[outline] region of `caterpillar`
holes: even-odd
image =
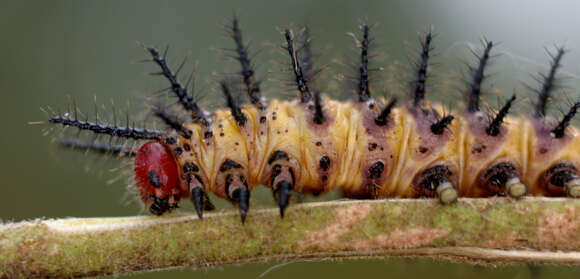
[[[201,220],[204,211],[213,209],[209,194],[228,200],[238,207],[243,224],[249,211],[251,190],[260,184],[269,187],[283,217],[293,194],[300,192],[319,194],[339,188],[347,198],[364,199],[391,198],[438,198],[443,205],[453,203],[460,197],[508,196],[518,198],[528,195],[580,197],[580,135],[570,124],[580,106],[580,102],[574,103],[560,121],[546,114],[546,108],[557,88],[557,73],[566,50],[561,48],[549,53],[551,59],[549,72],[541,75],[539,88],[529,90],[538,94],[531,115],[518,118],[508,115],[515,104],[515,94],[495,113],[482,110],[480,103],[486,67],[493,56],[494,42],[485,40],[482,52],[476,55],[476,61],[468,67],[468,79],[464,91],[466,108],[447,114],[443,106],[425,100],[434,38],[432,31],[425,32],[414,68],[408,102],[400,104],[396,98],[377,97],[371,88],[370,48],[373,43],[370,26],[364,23],[355,44],[360,51],[357,64],[356,93],[351,100],[342,102],[329,97],[316,88],[313,81],[317,72],[313,67],[308,28],[302,29],[297,35],[290,29],[283,30],[284,44],[298,97],[290,101],[267,99],[261,94],[261,81],[256,77],[254,67],[243,39],[238,19],[234,17],[228,31],[235,43],[234,56],[239,63],[239,88],[228,78],[218,83],[228,106],[210,113],[203,110],[189,90],[189,82],[183,85],[166,61],[167,50],[163,53],[153,47],[144,47],[160,70],[157,74],[168,80],[170,94],[174,95],[187,115],[178,116],[158,106],[152,114],[168,126],[166,131],[104,124],[81,120],[74,114],[52,115],[48,122],[112,137],[145,141],[136,152],[123,146],[98,142],[84,142],[77,139],[62,139],[61,145],[110,154],[120,154],[134,158],[135,184],[142,202],[152,214],[161,215],[177,208],[181,199],[191,199],[197,214]],[[237,101],[239,91],[248,97],[249,103],[241,104]]]

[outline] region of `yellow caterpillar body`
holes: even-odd
[[[189,151],[174,155],[182,167],[189,161],[199,166],[199,174],[203,179],[206,190],[227,199],[225,175],[232,172],[243,177],[250,189],[258,185],[269,186],[274,164],[286,164],[294,170],[296,191],[321,193],[340,188],[349,197],[398,197],[411,198],[425,196],[435,196],[435,192],[419,188],[417,180],[421,172],[436,165],[445,166],[451,173],[447,176],[460,197],[483,197],[508,194],[499,189],[493,189],[485,179],[484,172],[500,162],[509,162],[514,166],[517,176],[528,189],[530,195],[560,196],[566,193],[550,190],[550,184],[540,178],[552,167],[559,163],[567,163],[576,168],[580,167],[580,140],[576,129],[569,128],[565,137],[557,139],[549,134],[557,123],[549,119],[510,118],[505,121],[500,135],[493,137],[484,133],[490,118],[482,112],[457,114],[462,116],[455,119],[440,136],[432,133],[429,128],[436,120],[437,110],[414,108],[410,106],[393,109],[389,125],[379,126],[373,122],[379,106],[375,100],[362,104],[325,99],[324,103],[328,121],[323,125],[316,125],[311,119],[312,113],[308,106],[293,102],[273,100],[261,111],[250,105],[243,106],[243,112],[249,119],[241,129],[228,110],[217,110],[210,126],[206,127],[200,124],[189,123],[186,127],[194,132],[190,139],[180,137],[170,147],[174,150],[187,144],[193,147]],[[385,167],[378,178],[371,178],[371,166],[380,161]],[[239,164],[241,168],[221,172],[221,168],[228,159]],[[277,150],[287,154],[289,158],[268,162]],[[324,156],[329,158],[328,167],[320,166]],[[206,131],[213,131],[213,137],[204,137]]]
[[[80,120],[70,114],[54,116],[48,121],[111,136],[150,141],[140,146],[137,152],[123,151],[123,147],[64,140],[63,145],[90,149],[102,152],[122,153],[135,156],[135,183],[143,202],[152,213],[159,215],[177,208],[180,198],[191,198],[200,219],[203,211],[213,208],[208,196],[210,192],[237,205],[244,221],[248,210],[251,190],[259,184],[271,188],[282,217],[293,192],[307,192],[317,194],[339,189],[349,198],[404,198],[437,197],[444,204],[452,203],[459,197],[509,196],[515,198],[530,195],[580,197],[580,137],[577,130],[568,126],[580,107],[580,102],[575,103],[560,121],[546,115],[547,104],[557,85],[557,70],[566,51],[560,47],[552,57],[549,73],[540,75],[541,88],[534,91],[538,97],[532,114],[518,118],[507,116],[516,96],[512,96],[498,112],[493,114],[482,111],[479,105],[482,85],[493,42],[485,41],[482,53],[476,55],[478,64],[468,67],[469,79],[465,87],[466,109],[445,115],[443,106],[428,103],[425,99],[432,39],[432,32],[427,32],[421,42],[420,57],[414,62],[416,69],[408,94],[412,97],[409,103],[396,107],[396,99],[375,98],[371,93],[369,51],[372,40],[369,25],[362,25],[362,36],[355,41],[361,52],[357,70],[355,99],[343,102],[322,96],[311,82],[316,73],[312,68],[308,28],[301,31],[296,49],[293,31],[284,30],[285,45],[299,98],[292,101],[266,100],[261,96],[260,85],[242,39],[238,23],[235,17],[228,31],[236,44],[234,56],[241,66],[239,81],[251,104],[238,104],[231,90],[236,85],[226,80],[220,82],[229,109],[219,109],[210,114],[204,112],[166,63],[165,56],[152,47],[146,48],[166,79],[182,107],[190,114],[186,122],[162,109],[155,109],[154,114],[172,129],[168,132],[104,125]]]

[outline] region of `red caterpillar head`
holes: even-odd
[[[178,202],[180,197],[178,183],[179,183],[177,165],[170,151],[161,143],[157,141],[153,141],[145,144],[139,149],[135,158],[135,178],[141,199],[149,207],[149,211],[156,215],[160,215],[177,207]]]

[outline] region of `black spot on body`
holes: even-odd
[[[278,150],[274,152],[273,152],[269,159],[268,160],[268,164],[272,164],[275,161],[281,159],[289,160],[289,157],[287,153],[283,151]]]
[[[220,137],[223,137],[225,135],[222,131],[222,133],[220,133]]]
[[[265,123],[267,119],[265,116],[261,116],[260,119],[260,123]]]
[[[174,148],[174,153],[179,156],[180,155],[181,155],[183,151],[181,147],[178,147]]]
[[[541,154],[548,152],[548,149],[544,147],[540,148],[540,153],[543,153]]]
[[[207,139],[211,138],[213,136],[213,132],[211,131],[206,131],[204,134],[204,138]]]
[[[163,185],[163,183],[160,179],[156,172],[152,170],[151,170],[147,173],[147,177],[150,184],[154,187],[159,187]]]
[[[231,169],[236,168],[242,168],[242,166],[238,163],[232,160],[228,159],[226,159],[222,165],[220,167],[220,172],[224,172]]]
[[[328,156],[324,156],[320,158],[319,164],[320,168],[324,171],[327,171],[329,169],[331,162],[330,158]]]
[[[191,149],[190,145],[186,143],[186,144],[183,145],[184,150],[186,151],[190,151]]]
[[[176,143],[176,139],[173,137],[170,137],[166,138],[165,142],[168,144],[174,144]]]
[[[377,144],[375,143],[369,143],[368,150],[368,151],[372,151],[376,149],[377,148]]]
[[[424,153],[428,151],[428,148],[424,147],[425,146],[420,146],[419,148],[419,152],[422,153]]]
[[[199,167],[195,164],[191,162],[186,162],[183,167],[184,172],[188,173],[191,172],[197,172],[199,171]]]
[[[316,146],[321,146],[322,144],[319,140],[317,143],[316,141]]]
[[[373,179],[377,179],[381,177],[382,173],[384,170],[384,163],[383,163],[379,161],[377,162],[376,162],[369,168],[370,178]]]

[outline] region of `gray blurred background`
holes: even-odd
[[[169,57],[174,66],[190,53],[192,59],[185,69],[189,73],[197,60],[199,88],[209,93],[203,104],[212,109],[224,102],[215,97],[216,72],[233,72],[238,66],[225,58],[216,48],[232,46],[221,25],[235,13],[239,16],[246,41],[251,40],[253,53],[261,50],[255,60],[259,77],[268,77],[263,86],[271,97],[287,96],[290,91],[277,80],[285,78],[280,72],[287,60],[278,49],[283,40],[278,29],[308,23],[314,34],[314,46],[321,55],[317,63],[329,67],[319,85],[329,84],[333,96],[345,96],[338,74],[352,74],[343,64],[354,60],[353,41],[345,32],[357,32],[362,19],[378,25],[373,29],[377,44],[376,53],[381,54],[374,65],[392,69],[393,65],[408,64],[407,56],[417,44],[418,33],[433,25],[436,32],[437,65],[433,72],[439,84],[459,80],[464,61],[470,61],[469,46],[478,46],[482,36],[501,43],[491,70],[494,74],[488,85],[496,88],[488,99],[492,108],[515,88],[520,98],[520,110],[526,110],[530,101],[522,82],[533,84],[530,74],[546,70],[547,58],[544,48],[559,44],[571,50],[565,57],[563,71],[568,77],[565,93],[553,110],[558,117],[566,104],[577,99],[580,69],[580,2],[574,1],[244,1],[0,1],[0,118],[2,130],[0,140],[0,220],[7,222],[34,218],[120,216],[142,214],[140,206],[127,195],[125,178],[108,183],[119,175],[117,161],[79,152],[59,149],[52,141],[59,133],[42,136],[48,126],[27,123],[47,120],[41,107],[66,108],[69,95],[83,112],[92,113],[94,95],[98,104],[109,104],[112,99],[119,108],[128,108],[133,115],[144,115],[143,96],[167,86],[163,79],[143,74],[155,70],[154,65],[131,63],[148,57],[135,41],[162,47],[171,45]],[[287,262],[264,274],[263,278],[285,278],[329,276],[340,278],[359,276],[381,276],[445,278],[483,277],[514,278],[571,276],[580,270],[563,266],[529,267],[525,265],[491,268],[429,260],[388,259],[371,261],[309,262]],[[266,263],[204,271],[181,270],[143,274],[136,278],[151,278],[160,276],[217,278],[240,277],[257,277],[279,263]],[[441,89],[427,97],[455,106],[459,93]],[[254,204],[270,205],[270,193],[261,189],[253,198]],[[227,203],[219,203],[219,208],[230,208]],[[184,200],[184,211],[192,210]],[[386,70],[377,79],[389,74]]]

